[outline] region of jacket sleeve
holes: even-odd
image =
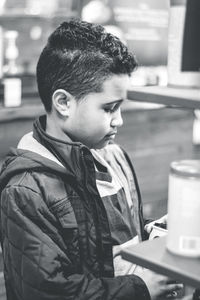
[[[71,263],[69,258],[52,237],[56,231],[55,221],[48,210],[40,194],[26,187],[18,186],[15,186],[4,189],[2,193],[1,200],[1,220],[2,242],[4,261],[4,272],[7,289],[11,289],[13,294],[15,294],[17,299],[32,300],[72,300],[70,299],[79,300],[112,300],[150,300],[150,296],[147,288],[142,279],[133,275],[122,276],[113,278],[96,278],[82,274],[74,273],[69,273],[66,277],[66,268],[70,267]]]
[[[121,147],[120,147],[123,152],[126,159],[129,165],[133,175],[135,183],[137,193],[139,202],[140,212],[140,217],[142,232],[142,240],[145,240],[149,239],[149,233],[147,233],[145,229],[144,230],[145,225],[155,220],[148,218],[150,219],[145,219],[143,216],[143,210],[142,199],[140,190],[139,185],[137,178],[136,173],[130,158],[126,151]]]

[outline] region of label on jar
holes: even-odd
[[[195,255],[198,251],[200,256],[200,237],[192,236],[180,236],[179,243],[180,250],[184,252],[185,251],[187,251],[187,253],[191,253],[191,255],[194,251]]]

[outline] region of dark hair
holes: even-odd
[[[64,89],[73,95],[78,100],[82,99],[83,97],[92,92],[100,92],[102,87],[102,83],[109,77],[114,74],[126,74],[130,75],[137,65],[134,55],[128,51],[127,47],[116,37],[111,34],[106,32],[102,26],[78,20],[72,20],[64,22],[49,36],[48,41],[40,56],[37,66],[37,81],[39,94],[47,112],[50,112],[52,108],[52,96],[55,90],[60,88]]]

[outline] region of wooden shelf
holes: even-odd
[[[146,102],[163,104],[169,106],[174,106],[183,107],[191,109],[200,109],[200,89],[186,88],[180,88],[161,86],[145,86],[143,87],[137,87],[131,88],[128,92],[127,98],[131,100]]]
[[[143,267],[147,268],[164,275],[168,276],[186,284],[193,287],[198,288],[200,287],[200,258],[190,258],[171,254],[166,248],[166,236],[152,240],[143,242],[137,245],[127,247],[127,248],[122,250],[122,258],[132,262]]]

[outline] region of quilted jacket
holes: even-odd
[[[111,235],[105,209],[96,186],[93,159],[89,149],[79,143],[64,142],[48,136],[42,128],[42,119],[35,123],[33,136],[29,134],[28,139],[21,148],[11,150],[6,159],[2,168],[0,177],[1,207],[1,241],[4,263],[4,273],[7,295],[7,300],[69,300],[73,299],[104,300],[149,300],[150,296],[147,288],[142,279],[133,275],[114,277]],[[141,213],[141,227],[143,227],[142,212]]]

